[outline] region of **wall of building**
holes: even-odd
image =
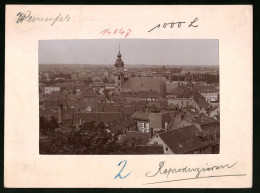
[[[178,105],[184,107],[188,106],[188,99],[186,98],[176,98],[172,97],[172,99],[170,96],[168,99],[167,97],[168,105]]]
[[[59,92],[60,91],[60,87],[45,87],[44,90],[45,95],[46,94],[50,94],[54,91],[58,91]]]
[[[174,153],[163,141],[159,136],[160,135],[155,134],[151,141],[147,144],[150,145],[154,145],[156,144],[161,145],[163,146],[164,154],[174,154]]]

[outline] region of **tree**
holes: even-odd
[[[116,139],[111,133],[103,122],[96,126],[94,121],[90,122],[84,123],[79,130],[71,130],[70,132],[64,133],[58,132],[60,131],[48,132],[45,138],[40,138],[40,153],[43,154],[133,154],[133,152],[136,152],[137,148],[133,142],[131,146],[127,144],[119,144]]]
[[[50,121],[49,121],[44,117],[40,117],[40,133],[44,135],[46,135],[50,132],[53,132],[56,128],[60,127],[59,126],[55,117],[52,116]]]

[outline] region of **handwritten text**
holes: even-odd
[[[172,28],[175,27],[180,28],[186,24],[187,22],[184,21],[180,21],[176,22],[164,23],[162,26],[164,28],[168,27]],[[190,22],[188,22],[189,23],[188,27],[192,27],[194,28],[198,27],[197,20],[198,22],[198,18],[196,18]],[[159,24],[157,25],[148,31],[149,32],[154,31],[152,30],[159,29],[161,27],[161,24]]]
[[[16,23],[22,23],[23,21],[30,22],[51,22],[51,26],[52,26],[57,22],[62,22],[67,21],[67,23],[70,19],[70,17],[68,13],[64,18],[60,12],[57,16],[53,17],[46,17],[32,16],[32,14],[30,10],[29,10],[25,12],[19,12],[17,15],[18,19],[17,17]]]
[[[102,35],[109,35],[107,36],[112,35],[119,35],[124,37],[125,38],[130,35],[131,31],[131,29],[124,30],[123,28],[119,29],[111,29],[111,30],[108,28],[100,32]]]
[[[120,164],[124,162],[124,164],[120,171],[119,172],[115,177],[114,179],[116,179],[118,177],[121,179],[123,179],[127,177],[131,172],[126,175],[122,177],[121,174],[121,173],[125,167],[127,163],[127,161],[125,160],[123,161],[121,161],[118,165],[118,166],[122,165]]]

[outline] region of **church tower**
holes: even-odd
[[[122,84],[124,83],[124,62],[122,61],[121,56],[122,56],[120,52],[120,44],[119,47],[119,51],[117,55],[117,59],[115,63],[115,69],[114,73],[115,81],[115,92],[121,92],[122,88]]]

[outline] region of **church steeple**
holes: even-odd
[[[120,43],[119,46],[119,51],[117,57],[120,58],[121,58],[120,47]]]
[[[119,46],[119,51],[117,55],[118,58],[117,59],[115,63],[115,67],[124,67],[124,63],[121,58],[122,56],[120,52],[120,43]]]
[[[117,56],[117,58],[115,64],[114,76],[115,80],[115,92],[118,93],[122,91],[122,86],[124,82],[124,75],[125,77],[124,70],[124,63],[121,58],[122,56],[120,52],[120,43],[119,45],[119,50]]]

